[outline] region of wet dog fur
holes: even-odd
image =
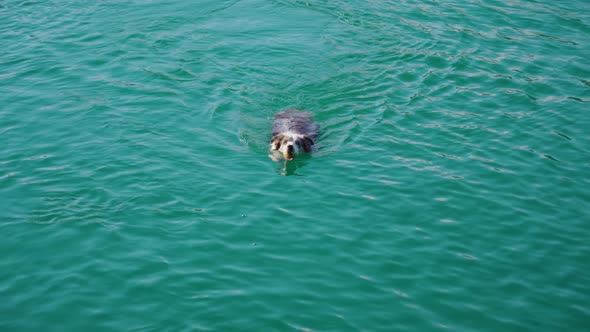
[[[275,114],[272,129],[272,138],[270,142],[270,147],[271,153],[269,156],[274,160],[279,160],[283,158],[287,160],[293,160],[298,154],[311,152],[316,144],[316,140],[319,135],[319,126],[312,119],[310,113],[292,109],[289,109]]]

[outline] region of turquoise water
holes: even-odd
[[[587,1],[124,1],[7,1],[0,2],[0,267],[0,331],[584,331],[590,326],[590,173],[590,6]],[[288,107],[311,111],[322,127],[321,148],[310,157],[283,164],[267,158],[272,114]]]

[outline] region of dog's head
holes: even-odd
[[[283,157],[287,160],[291,160],[297,155],[303,152],[311,152],[314,141],[309,137],[305,135],[291,134],[278,134],[271,139],[271,151],[277,151],[281,153]]]

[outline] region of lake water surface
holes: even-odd
[[[293,0],[193,1],[0,1],[0,331],[584,331],[590,327],[590,8],[589,1],[445,1],[299,1]],[[288,107],[311,111],[322,127],[321,148],[313,155],[286,164],[274,162],[267,156],[272,114]]]

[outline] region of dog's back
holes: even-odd
[[[272,129],[272,136],[289,132],[296,134],[305,135],[310,137],[315,141],[319,134],[319,126],[311,119],[311,115],[310,113],[292,109],[289,109],[275,114]]]

